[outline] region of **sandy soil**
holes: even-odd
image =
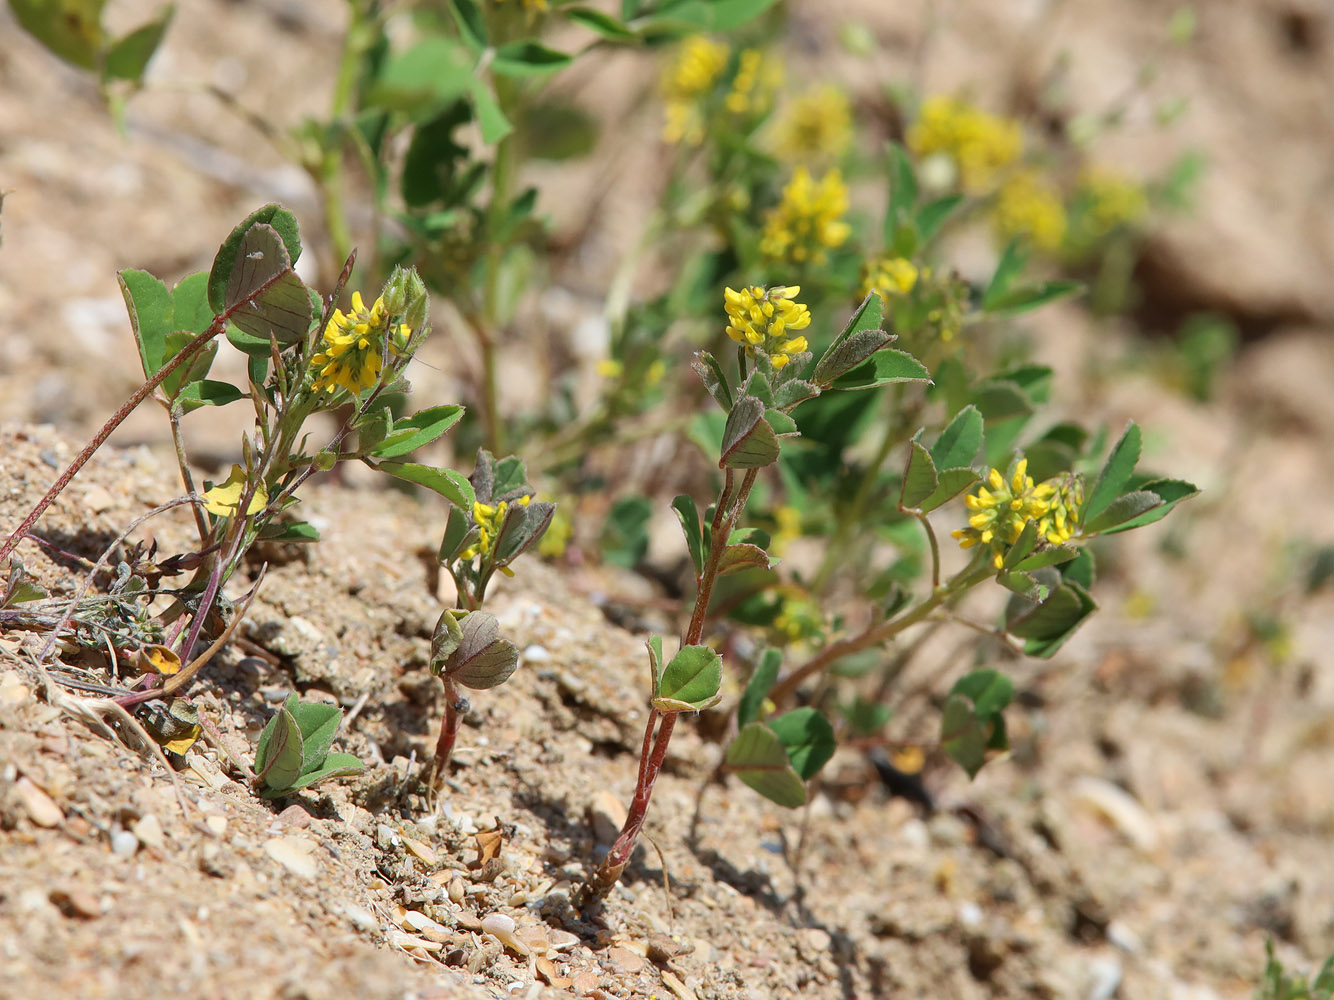
[[[1197,216],[1164,224],[1145,255],[1146,327],[1203,306],[1231,314],[1252,339],[1211,404],[1176,396],[1130,329],[1093,323],[1075,306],[1049,310],[1033,323],[1038,349],[1070,371],[1056,406],[1119,425],[1132,416],[1152,431],[1146,461],[1204,485],[1202,498],[1103,555],[1099,615],[1052,662],[1005,662],[1024,694],[1010,721],[1015,753],[971,782],[944,761],[927,763],[934,813],[883,794],[856,753],[841,753],[808,813],[779,811],[737,783],[706,785],[722,748],[691,725],[678,731],[638,858],[600,912],[577,914],[568,897],[630,794],[642,719],[642,637],[611,622],[618,604],[643,609],[644,582],[603,570],[529,562],[491,606],[525,658],[509,685],[474,696],[448,792],[435,807],[400,793],[409,759],[428,753],[441,706],[425,660],[440,601],[427,566],[443,514],[440,504],[353,484],[315,486],[305,502],[326,536],[312,555],[275,562],[238,641],[210,669],[197,701],[241,754],[287,691],[360,707],[341,741],[371,765],[362,777],[315,788],[284,812],[234,782],[218,749],[202,745],[171,775],[28,665],[42,633],[0,633],[0,997],[686,997],[1241,998],[1252,992],[1269,934],[1292,967],[1309,968],[1334,949],[1331,769],[1334,764],[1334,598],[1296,585],[1311,543],[1328,542],[1334,432],[1331,271],[1334,228],[1314,206],[1330,186],[1330,15],[1299,2],[1208,5],[1197,47],[1175,52],[1160,42],[1171,3],[937,4],[925,80],[933,90],[990,80],[1020,106],[1039,61],[1068,49],[1071,101],[1094,106],[1123,91],[1150,55],[1161,67],[1155,91],[1190,97],[1192,110],[1168,141],[1138,108],[1108,156],[1151,165],[1194,143],[1213,161]],[[129,140],[117,136],[85,81],[53,63],[1,13],[0,188],[7,189],[0,255],[0,526],[17,521],[96,425],[135,387],[137,369],[114,272],[133,265],[171,276],[206,265],[221,236],[256,203],[283,199],[319,241],[306,182],[199,96],[151,92],[132,108]],[[229,82],[255,103],[283,94],[287,122],[323,103],[341,4],[206,3],[179,15],[157,76]],[[68,552],[94,558],[130,520],[180,491],[156,413],[130,420],[45,517],[42,534]],[[885,48],[884,80],[910,66],[925,28],[919,13],[845,0],[794,4],[793,36],[827,52],[842,17],[862,17]],[[646,183],[630,152],[625,183],[593,192],[605,174],[552,176],[598,214],[588,272],[571,279],[573,299],[598,286]],[[23,560],[57,594],[78,586],[73,564],[26,544]],[[946,642],[904,684],[938,691],[965,669]],[[467,361],[422,370],[418,391],[455,400],[468,380]],[[201,427],[205,461],[229,462],[237,423]],[[919,698],[900,714],[903,738],[927,737],[932,713]],[[506,947],[480,928],[495,913],[515,920],[521,947]],[[161,517],[148,527],[165,552],[186,541],[185,524]],[[1257,611],[1286,625],[1284,649],[1254,640]],[[229,150],[255,147],[257,162],[244,166]],[[146,5],[112,5],[129,23]],[[1051,35],[1033,30],[1038,16],[1057,18]],[[865,96],[883,80],[857,78]]]

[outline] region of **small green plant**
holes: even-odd
[[[497,619],[481,609],[488,585],[496,572],[512,576],[511,563],[543,538],[555,512],[556,504],[536,499],[522,460],[511,456],[497,462],[485,449],[479,451],[470,483],[474,499],[470,509],[451,507],[438,557],[454,581],[458,597],[456,610],[444,609],[433,632],[429,669],[441,678],[444,687],[445,710],[433,760],[433,788],[442,778],[456,741],[459,713],[467,706],[456,690],[460,686],[478,690],[490,689],[504,683],[518,667],[518,650],[501,636]]]
[[[256,747],[254,782],[263,798],[275,798],[296,792],[326,779],[357,774],[363,770],[363,765],[354,755],[329,751],[342,719],[342,708],[318,703],[302,703],[295,691],[265,727]]]
[[[1266,939],[1266,964],[1262,980],[1254,995],[1256,1000],[1331,1000],[1334,996],[1334,955],[1327,959],[1311,980],[1299,973],[1289,974],[1275,954],[1272,939]]]

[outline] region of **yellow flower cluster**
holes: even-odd
[[[1019,123],[1011,119],[989,114],[965,102],[949,97],[935,96],[924,102],[917,122],[910,128],[907,138],[910,149],[921,157],[942,154],[950,158],[958,171],[961,185],[967,191],[976,195],[993,189],[999,171],[1018,159],[1022,150],[1022,138]]]
[[[479,501],[473,503],[473,518],[481,533],[479,540],[463,552],[459,558],[465,560],[480,555],[484,558],[491,553],[498,535],[504,523],[510,502],[503,500],[494,505],[486,504]],[[521,506],[526,506],[531,502],[532,496],[524,496],[515,501]]]
[[[966,506],[972,512],[967,527],[951,532],[962,548],[970,548],[978,544],[989,545],[994,555],[994,564],[998,568],[1002,567],[1006,549],[1015,542],[1030,521],[1036,521],[1039,533],[1050,543],[1059,544],[1073,537],[1077,521],[1077,509],[1081,500],[1081,491],[1077,483],[1058,485],[1048,482],[1037,485],[1027,473],[1027,459],[1021,459],[1008,483],[999,470],[992,468],[984,486],[965,499]]]
[[[778,155],[790,161],[813,161],[835,159],[843,153],[851,142],[853,125],[851,104],[845,93],[833,85],[826,85],[796,98],[783,116],[777,127],[776,140]]]
[[[739,291],[725,288],[725,307],[729,320],[726,332],[732,340],[745,346],[748,353],[763,352],[777,370],[789,364],[792,355],[805,351],[809,344],[804,336],[789,337],[790,332],[806,329],[812,320],[806,305],[793,301],[800,290],[800,286],[778,286],[767,288],[752,286]]]
[[[313,389],[333,393],[341,386],[355,395],[375,385],[381,373],[385,340],[390,354],[398,354],[408,342],[412,330],[404,323],[391,332],[387,328],[388,317],[382,296],[378,297],[370,309],[366,308],[360,292],[353,292],[351,314],[336,310],[323,333],[322,350],[311,358],[311,367],[316,373]]]
[[[907,258],[896,256],[888,256],[868,261],[863,281],[862,293],[864,297],[874,290],[879,293],[883,301],[887,304],[890,297],[908,295],[917,284],[919,273],[918,268]]]
[[[1148,208],[1147,198],[1141,185],[1132,180],[1110,170],[1093,167],[1085,170],[1080,177],[1078,195],[1085,206],[1084,225],[1092,239],[1100,238],[1119,226],[1135,221],[1144,215]]]
[[[1061,247],[1067,233],[1067,214],[1059,192],[1034,170],[1023,170],[1014,174],[1003,183],[997,195],[992,217],[996,232],[1002,241],[1023,237],[1042,251],[1053,252]]]
[[[784,190],[781,202],[767,216],[759,247],[764,255],[776,261],[823,264],[827,258],[826,250],[840,247],[851,234],[851,227],[843,218],[849,207],[848,190],[838,169],[830,170],[817,183],[804,166],[797,168]]]
[[[683,42],[675,59],[667,68],[660,84],[665,103],[666,122],[664,128],[664,138],[666,142],[698,145],[704,138],[704,122],[701,100],[710,93],[725,70],[728,62],[728,50],[726,46],[702,36],[694,36]]]
[[[782,68],[779,62],[766,56],[760,49],[745,49],[739,56],[737,71],[724,103],[728,111],[738,115],[763,112],[767,110],[782,79]]]

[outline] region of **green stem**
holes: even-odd
[[[833,642],[809,661],[780,681],[772,688],[769,696],[775,704],[780,706],[791,698],[802,683],[809,677],[830,667],[839,660],[860,651],[889,641],[908,628],[924,621],[937,609],[979,582],[994,574],[994,566],[984,558],[985,552],[947,584],[935,587],[929,597],[911,611],[885,622],[870,626],[861,633]]]

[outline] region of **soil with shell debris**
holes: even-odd
[[[32,665],[43,631],[0,632],[0,997],[35,997],[749,997],[1242,998],[1253,992],[1268,935],[1291,967],[1308,970],[1333,949],[1334,597],[1296,595],[1293,544],[1328,541],[1334,434],[1330,227],[1319,231],[1304,199],[1328,180],[1327,83],[1334,21],[1317,5],[1261,2],[1202,12],[1201,48],[1163,63],[1166,77],[1196,102],[1183,137],[1217,151],[1200,215],[1155,232],[1144,265],[1149,295],[1142,321],[1196,306],[1228,312],[1252,338],[1211,404],[1183,401],[1144,358],[1144,342],[1063,306],[1032,320],[1036,349],[1073,377],[1058,385],[1057,410],[1152,429],[1147,462],[1201,483],[1206,493],[1162,525],[1124,538],[1103,557],[1099,615],[1051,662],[1003,661],[1023,692],[1009,722],[1015,753],[969,781],[945,761],[929,760],[923,777],[936,808],[887,795],[860,754],[840,751],[809,811],[780,811],[735,782],[709,782],[721,751],[708,720],[678,729],[637,859],[600,910],[576,913],[569,899],[629,798],[644,715],[642,619],[670,629],[642,580],[615,571],[528,559],[488,605],[523,652],[523,667],[505,687],[474,695],[446,792],[433,804],[407,792],[409,769],[429,752],[439,720],[439,685],[425,667],[441,596],[431,565],[441,506],[361,480],[313,485],[303,503],[324,538],[311,552],[276,551],[241,634],[209,667],[195,698],[233,753],[249,760],[257,732],[290,690],[356,711],[339,743],[369,763],[366,773],[271,804],[242,787],[221,748],[201,743],[168,770],[88,694],[60,688]],[[84,80],[54,65],[0,13],[0,166],[5,244],[0,252],[0,527],[14,525],[136,380],[114,270],[135,265],[169,276],[205,265],[221,234],[258,203],[278,197],[312,218],[309,189],[274,161],[244,167],[222,151],[249,140],[183,99],[150,92],[131,108],[129,142],[119,139]],[[1022,95],[1042,49],[1072,45],[1075,92],[1117,91],[1132,75],[1147,31],[1172,5],[1067,3],[1039,46],[1019,5],[952,4],[928,84],[945,90],[987,74]],[[290,118],[320,106],[340,4],[209,4],[177,17],[160,72],[177,79],[195,64],[227,81],[239,75],[253,100],[294,92]],[[95,559],[132,520],[180,491],[157,414],[135,415],[49,511],[21,558],[38,583],[66,597],[81,583],[78,559]],[[556,223],[594,212],[601,227],[566,304],[597,284],[646,195],[632,150],[610,195],[560,172],[547,179],[571,193]],[[860,16],[905,66],[921,25],[872,1],[790,5],[814,52],[829,51],[838,18]],[[950,642],[931,647],[904,689],[942,690],[965,669]],[[470,380],[443,346],[415,382],[430,399],[457,399]],[[244,413],[203,428],[205,459],[229,463]],[[164,515],[135,533],[170,554],[189,545],[186,521]],[[1258,610],[1286,625],[1286,652],[1269,656],[1245,623]],[[905,739],[930,737],[931,712],[919,697],[897,722]],[[61,669],[106,677],[104,658],[60,647]],[[1163,140],[1129,129],[1122,156],[1157,155]],[[580,95],[614,118],[617,88],[587,88]],[[258,40],[277,37],[288,57],[275,63]],[[151,4],[111,5],[129,24]],[[1219,84],[1218,65],[1245,67]]]

